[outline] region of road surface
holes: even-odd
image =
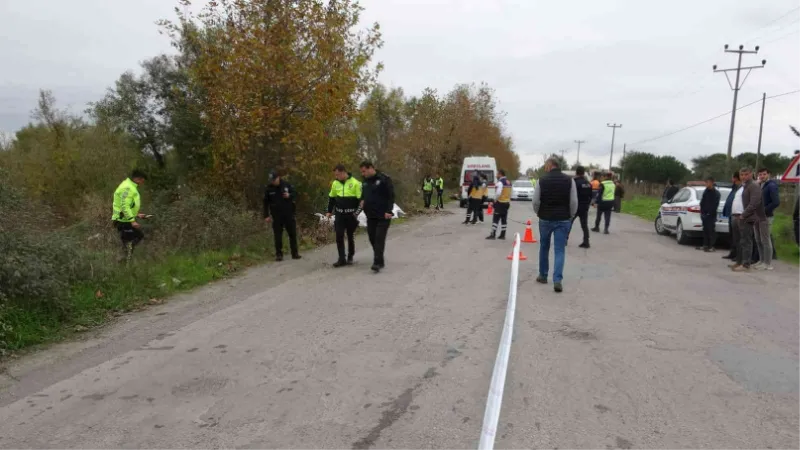
[[[299,447],[304,448],[476,448],[507,300],[510,241],[485,242],[489,225],[462,226],[463,209],[454,214],[414,220],[390,229],[385,272],[371,274],[369,248],[361,238],[354,268],[331,269],[335,251],[330,247],[307,253],[302,261],[287,261],[250,270],[246,275],[171,299],[168,303],[126,318],[82,341],[63,344],[22,359],[0,377],[0,447],[75,448]],[[611,235],[594,235],[590,251],[569,247],[562,295],[535,281],[538,244],[526,244],[522,250],[530,259],[522,263],[514,337],[497,440],[497,448],[547,447],[570,448],[798,448],[798,270],[779,262],[774,273],[733,274],[717,254],[705,254],[676,244],[672,238],[656,236],[651,224],[632,217],[614,214]],[[530,217],[530,204],[514,203],[511,218],[520,222]],[[524,226],[513,222],[509,230],[522,233]]]

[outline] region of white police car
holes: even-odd
[[[678,191],[670,201],[661,205],[658,215],[655,220],[655,229],[657,234],[664,235],[674,234],[679,244],[684,245],[689,243],[691,239],[702,236],[702,223],[700,213],[700,201],[706,186],[687,186]],[[729,232],[728,218],[722,216],[722,210],[731,189],[726,187],[719,187],[720,197],[716,226],[716,232],[726,238]]]

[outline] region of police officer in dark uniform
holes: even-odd
[[[581,248],[590,248],[589,239],[588,214],[593,198],[593,190],[590,182],[585,177],[585,168],[579,165],[576,169],[576,175],[574,179],[577,191],[578,203],[578,209],[576,214],[572,219],[572,226],[576,218],[579,219],[583,234],[583,242],[578,246]]]
[[[334,224],[338,254],[338,259],[332,267],[340,267],[352,264],[355,252],[354,234],[358,226],[358,216],[361,212],[360,204],[362,193],[362,183],[354,178],[346,169],[344,165],[340,164],[334,168],[334,180],[331,185],[327,215],[329,218],[335,211],[335,219]],[[344,237],[346,231],[348,242],[348,250],[347,259],[345,259],[345,252]]]
[[[377,171],[372,163],[364,160],[359,166],[364,180],[362,187],[362,201],[361,206],[367,218],[367,230],[370,242],[374,251],[374,259],[371,270],[377,273],[385,267],[384,254],[386,238],[393,214],[395,199],[394,188],[390,177],[383,173]]]
[[[296,232],[295,206],[296,192],[291,184],[282,180],[280,175],[276,170],[269,173],[269,183],[266,189],[263,203],[265,223],[272,223],[276,256],[276,261],[283,261],[283,248],[282,235],[285,228],[289,238],[292,259],[300,259],[298,248]]]

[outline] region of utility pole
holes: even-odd
[[[615,124],[607,123],[607,127],[611,127],[612,128],[612,132],[611,149],[609,166],[608,170],[611,171],[613,160],[614,143],[615,139],[615,132],[617,128],[620,128],[624,125],[613,123]]]
[[[574,140],[574,143],[578,144],[577,145],[577,153],[576,164],[580,165],[580,152],[581,144],[587,142],[584,140]]]
[[[624,170],[624,166],[626,153],[626,148],[627,144],[625,143],[624,142],[623,149],[623,157],[621,161],[621,166],[620,181],[622,181],[623,177]]]
[[[753,50],[744,50],[744,46],[740,45],[738,50],[731,50],[727,44],[724,47],[724,53],[734,53],[738,54],[738,62],[736,68],[722,69],[717,69],[717,65],[713,65],[713,72],[724,72],[730,87],[734,93],[730,128],[728,142],[726,162],[726,168],[728,172],[732,172],[731,164],[732,154],[732,148],[735,124],[735,120],[737,107],[738,93],[752,70],[764,67],[766,63],[765,59],[761,61],[761,66],[754,66],[742,67],[742,58],[744,54],[757,54],[759,50],[759,46],[755,46]],[[735,81],[732,84],[728,72],[736,71]],[[740,75],[742,70],[747,70],[744,79],[740,81]]]
[[[759,170],[761,151],[762,138],[764,121],[765,103],[766,97],[766,93],[763,93],[762,98],[762,107],[761,112],[760,125],[758,139],[757,154],[756,165],[755,170]]]

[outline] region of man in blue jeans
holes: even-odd
[[[554,159],[548,159],[544,167],[546,174],[540,178],[536,185],[533,197],[533,208],[539,219],[540,246],[539,257],[539,274],[536,281],[546,285],[549,269],[549,257],[551,237],[554,241],[554,262],[553,279],[555,292],[563,292],[562,284],[566,242],[571,226],[571,220],[575,215],[578,209],[578,202],[577,189],[573,178],[561,172],[558,161]]]

